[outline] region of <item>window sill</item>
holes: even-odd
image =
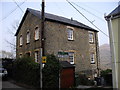
[[[23,45],[20,45],[21,48]]]
[[[30,43],[26,43],[26,45],[31,43],[29,42]]]
[[[70,63],[71,65],[76,66],[75,62],[74,64],[72,64]]]
[[[95,64],[95,62],[91,62],[91,64]]]
[[[94,44],[94,42],[89,42],[90,44]]]
[[[69,39],[67,40],[69,41],[73,41],[75,40]]]
[[[70,61],[70,64],[75,65],[75,63],[71,63]]]
[[[35,42],[40,40],[38,39],[34,40]]]

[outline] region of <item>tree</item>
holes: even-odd
[[[13,54],[13,58],[15,58],[16,54],[16,41],[15,34],[18,28],[19,24],[18,20],[17,22],[16,20],[13,24],[11,29],[8,29],[9,36],[11,37],[10,40],[6,39],[5,40],[8,44],[10,46],[7,46],[11,48],[11,53]]]
[[[60,67],[59,60],[53,55],[48,55],[47,57],[47,61],[43,69],[43,88],[59,88],[59,73]]]

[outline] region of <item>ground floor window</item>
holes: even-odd
[[[19,56],[19,58],[22,58],[22,53],[20,53]]]
[[[67,61],[71,63],[71,64],[75,64],[74,61],[74,52],[58,52],[58,56],[59,60],[63,61]]]
[[[26,55],[26,57],[30,57],[30,52],[27,52]]]
[[[35,51],[35,62],[38,62],[38,58],[39,60],[38,55],[38,51]]]
[[[94,64],[95,62],[95,55],[96,54],[92,53],[91,52],[90,57],[91,64]]]
[[[68,52],[69,58],[70,63],[73,64],[74,64],[74,52]]]

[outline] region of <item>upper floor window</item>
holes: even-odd
[[[27,43],[30,43],[30,32],[27,32]]]
[[[92,43],[94,42],[94,34],[91,32],[89,32],[89,42]]]
[[[95,55],[96,54],[92,53],[91,52],[90,57],[91,64],[94,64],[95,62]]]
[[[35,40],[38,40],[39,38],[39,28],[37,26],[35,29]]]
[[[70,63],[73,64],[74,64],[74,52],[68,52],[69,58]]]
[[[73,29],[69,28],[68,28],[67,32],[68,40],[73,40]]]
[[[20,39],[20,46],[24,45],[23,44],[23,38],[21,34]]]

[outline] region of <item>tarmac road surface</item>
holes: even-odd
[[[18,88],[21,89],[23,88],[14,84],[9,81],[1,81],[0,79],[0,90],[5,88],[6,89],[15,89],[13,88],[18,89]]]

